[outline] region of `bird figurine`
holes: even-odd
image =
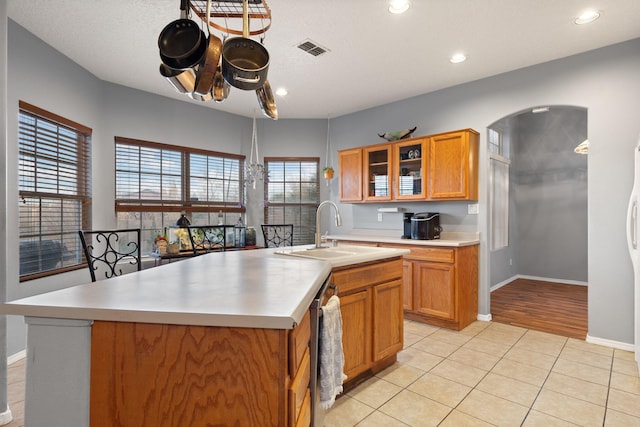
[[[417,127],[413,127],[415,128],[391,132],[387,132],[383,134],[378,134],[378,136],[387,140],[388,141],[393,141],[403,139],[410,137],[413,132],[417,129]]]

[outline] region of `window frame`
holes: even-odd
[[[69,271],[85,268],[78,230],[65,231],[63,222],[60,226],[60,230],[55,232],[47,232],[43,231],[42,212],[42,200],[60,200],[60,213],[59,218],[64,218],[64,201],[79,201],[80,225],[82,229],[91,228],[92,207],[91,176],[91,145],[92,129],[86,126],[21,100],[18,106],[18,189],[19,203],[26,204],[28,199],[38,199],[38,233],[25,233],[22,224],[22,215],[19,207],[19,239],[36,237],[38,241],[43,242],[43,237],[61,235],[60,243],[64,245],[64,236],[70,236],[74,243],[72,251],[74,255],[71,259],[75,259],[76,263],[51,269],[41,270],[31,273],[19,274],[19,281],[24,282]],[[59,188],[55,191],[27,190],[21,189],[22,181],[30,176],[28,172],[28,166],[23,165],[22,156],[45,159],[45,155],[36,148],[30,149],[21,135],[30,131],[22,126],[22,114],[36,120],[33,128],[36,133],[40,127],[37,122],[42,121],[58,129],[62,128],[76,134],[75,155],[72,159],[77,161],[78,166],[75,176],[74,186],[75,194],[67,194]],[[56,180],[66,176],[60,169],[60,164],[65,162],[60,158],[55,158],[52,162],[49,158],[49,164],[55,164]],[[62,144],[60,138],[56,138],[56,150],[62,148],[68,154],[69,144]],[[36,136],[33,143],[45,143]],[[24,262],[19,250],[18,258],[20,263]],[[37,181],[37,173],[34,168],[33,179]],[[62,185],[68,187],[68,174],[67,185]]]
[[[174,212],[178,218],[183,211],[191,219],[195,213],[200,218],[206,213],[210,219],[215,214],[215,221],[209,220],[209,224],[197,224],[201,221],[192,221],[192,225],[208,225],[217,224],[219,212],[244,214],[246,210],[246,195],[244,189],[244,171],[246,156],[242,155],[155,142],[115,136],[114,141],[114,187],[115,191],[114,206],[116,216],[120,213],[139,213],[138,221],[139,226],[128,222],[126,228],[134,227],[143,229],[143,247],[152,236],[145,236],[144,232],[159,233],[176,223],[168,224],[170,215]],[[178,152],[180,156],[180,181],[181,190],[179,199],[164,199],[161,192],[159,199],[127,199],[118,197],[118,173],[123,171],[118,170],[118,157],[117,153],[119,144],[127,145],[138,148],[146,148]],[[229,160],[238,162],[237,201],[217,201],[191,200],[191,184],[190,180],[196,176],[191,174],[190,161],[191,155],[204,156],[223,159],[223,163]],[[144,227],[144,213],[160,215],[161,224],[159,230]],[[223,182],[232,181],[224,176]]]
[[[320,179],[320,157],[264,157],[265,167],[265,173],[268,178],[264,181],[264,200],[263,223],[267,224],[269,216],[269,208],[285,208],[293,206],[302,208],[306,207],[313,208],[315,213],[320,203],[321,194]],[[296,203],[282,202],[273,202],[269,201],[269,185],[271,181],[269,174],[269,163],[295,162],[301,163],[306,162],[314,162],[316,166],[316,180],[314,181],[317,191],[317,199],[313,202],[300,202]],[[284,223],[294,223],[294,245],[314,243],[313,241],[307,242],[299,237],[304,234],[300,232],[300,227],[309,227],[313,232],[314,236],[316,227],[315,220],[315,215],[312,215],[313,223],[302,224],[303,219],[300,217],[298,223],[285,219]],[[286,178],[283,183],[287,183]],[[300,183],[303,181],[295,181]]]

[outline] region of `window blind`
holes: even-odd
[[[244,156],[164,144],[121,137],[115,137],[116,181],[116,199],[115,204],[118,228],[141,228],[142,251],[151,250],[151,245],[155,237],[164,233],[165,228],[176,224],[181,212],[185,212],[192,225],[206,225],[217,224],[219,220],[218,215],[220,211],[239,213],[245,212],[243,184]]]
[[[56,273],[82,264],[81,248],[77,230],[90,227],[91,210],[90,153],[90,143],[91,129],[24,102],[20,102],[19,107],[19,237],[19,272],[21,281]]]

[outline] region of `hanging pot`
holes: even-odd
[[[158,45],[162,62],[169,67],[177,70],[195,67],[202,59],[207,47],[207,41],[202,30],[198,26],[195,22],[189,19],[189,0],[181,0],[181,19],[176,20],[167,25],[161,32],[158,39]]]
[[[269,66],[269,54],[265,47],[260,43],[249,38],[248,7],[247,0],[243,0],[243,37],[236,37],[227,39],[224,43],[222,53],[222,72],[225,79],[230,85],[243,90],[255,90],[263,86],[266,80]]]
[[[222,42],[217,36],[211,34],[209,28],[209,21],[211,6],[211,0],[208,0],[206,10],[206,22],[208,35],[207,48],[203,62],[199,68],[196,82],[195,93],[199,95],[204,96],[212,92],[214,77],[220,59]]]
[[[189,68],[185,70],[176,70],[171,68],[164,64],[160,64],[159,70],[161,75],[165,77],[170,84],[180,93],[186,93],[193,92],[195,85],[195,81],[196,77],[193,69]]]
[[[267,117],[277,120],[278,118],[278,114],[276,105],[272,90],[268,81],[265,81],[264,85],[256,90],[258,101],[262,111]]]
[[[215,101],[219,103],[223,102],[228,96],[230,90],[230,86],[228,82],[224,78],[222,74],[222,70],[220,65],[218,65],[214,78],[213,87],[213,96]]]

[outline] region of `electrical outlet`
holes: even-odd
[[[378,222],[382,222],[383,220],[383,213],[381,212],[380,211],[377,215],[377,220]]]
[[[468,204],[468,214],[478,214],[479,212],[479,207],[478,203],[474,203],[476,204]]]

